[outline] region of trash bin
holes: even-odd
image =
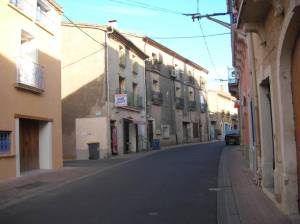
[[[100,156],[99,157],[100,148],[100,144],[97,142],[91,142],[93,143],[88,143],[89,155],[89,160],[98,160]]]
[[[152,149],[155,150],[159,150],[160,148],[160,139],[153,139],[152,142]]]

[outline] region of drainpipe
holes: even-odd
[[[249,33],[249,37],[248,35],[247,41],[249,48],[250,62],[252,77],[252,85],[254,104],[255,124],[255,130],[256,128],[255,136],[256,142],[255,140],[256,156],[257,176],[257,184],[260,185],[261,183],[261,162],[260,164],[261,158],[261,146],[260,135],[259,110],[258,97],[257,76],[255,66],[254,50],[252,33]]]
[[[109,83],[108,66],[108,42],[109,40],[108,35],[114,32],[112,27],[112,30],[110,31],[106,30],[105,33],[105,66],[106,84],[106,91],[107,115],[107,123],[108,127],[106,132],[108,141],[107,146],[108,151],[107,152],[107,157],[110,158],[111,156],[111,151],[109,141],[111,136],[110,135],[110,127],[109,129],[110,123],[110,117],[111,119],[110,110],[110,88]]]
[[[172,77],[171,79],[173,86],[173,100],[171,100],[171,106],[173,110],[173,113],[171,113],[174,119],[171,119],[174,121],[175,131],[176,145],[178,145],[178,140],[177,129],[176,112],[176,108],[175,104],[176,100],[176,96],[175,79],[177,78]],[[172,65],[173,67],[172,72],[175,72],[174,57],[173,55],[172,61]]]

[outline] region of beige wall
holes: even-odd
[[[37,24],[33,18],[28,17],[6,1],[0,1],[0,12],[1,16],[0,25],[1,38],[0,55],[0,64],[2,77],[0,85],[0,93],[2,105],[6,106],[0,108],[1,117],[0,122],[0,130],[7,130],[12,132],[12,139],[11,154],[12,158],[0,158],[0,166],[7,167],[0,170],[0,178],[11,177],[16,175],[16,159],[15,161],[16,145],[15,120],[14,115],[18,114],[26,116],[37,117],[53,120],[53,137],[52,141],[53,149],[53,168],[58,168],[62,166],[61,133],[61,125],[60,74],[60,31],[59,27],[60,15],[54,10],[55,28],[53,32],[48,32],[48,30]],[[22,90],[15,87],[17,70],[16,59],[20,56],[21,34],[21,29],[29,33],[34,37],[35,42],[38,53],[38,64],[43,67],[44,75],[44,84],[45,82],[44,92],[40,94],[36,94],[26,90]]]

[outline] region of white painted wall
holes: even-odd
[[[106,158],[108,155],[108,144],[110,141],[110,139],[107,139],[107,133],[109,126],[109,124],[107,124],[107,118],[105,117],[99,117],[95,118],[80,118],[76,119],[76,153],[77,159],[81,160],[85,160],[89,159],[88,143],[100,142],[100,158]]]
[[[40,121],[39,124],[39,163],[40,169],[51,169],[53,168],[52,159],[52,122],[44,122]]]

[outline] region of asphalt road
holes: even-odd
[[[220,155],[224,142],[192,146],[187,146],[164,151],[141,158],[98,174],[69,184],[17,204],[0,211],[0,224],[16,223],[25,224],[58,224],[62,223],[79,224],[174,224],[185,224],[194,223],[213,224],[217,223],[217,190],[217,174]]]

